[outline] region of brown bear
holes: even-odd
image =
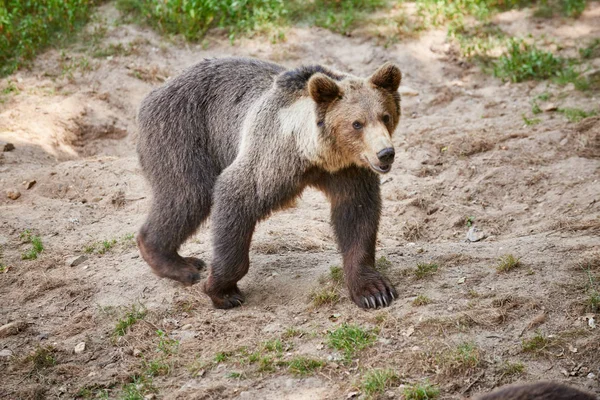
[[[502,387],[490,393],[475,398],[475,400],[595,400],[598,398],[591,394],[566,385],[553,382],[540,381],[539,382],[524,384],[518,384]]]
[[[244,298],[236,284],[249,269],[249,249],[255,225],[275,211],[293,203],[307,185],[324,191],[331,204],[331,220],[342,256],[345,278],[352,300],[362,308],[387,307],[398,294],[389,281],[374,269],[375,247],[381,208],[379,174],[389,173],[395,154],[392,137],[400,118],[400,98],[398,90],[402,74],[397,66],[387,62],[365,79],[317,65],[288,70],[279,65],[248,58],[206,59],[147,95],[140,108],[138,151],[140,164],[153,190],[153,201],[149,215],[136,238],[142,256],[157,275],[191,285],[201,279],[198,270],[205,265],[200,259],[179,256],[178,248],[211,213],[213,256],[209,275],[202,288],[217,308],[230,308],[243,304]]]

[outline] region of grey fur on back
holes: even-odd
[[[145,99],[140,108],[138,120],[141,133],[138,144],[140,161],[150,180],[163,175],[185,170],[199,161],[195,158],[209,156],[205,163],[213,164],[215,169],[220,171],[232,162],[236,154],[231,151],[238,147],[243,120],[252,104],[267,90],[272,86],[274,77],[285,70],[281,66],[253,59],[208,59],[194,66],[162,87],[156,89]],[[161,168],[161,174],[151,173],[156,168]],[[176,148],[177,152],[168,151],[171,147]],[[201,174],[209,171],[197,171]]]

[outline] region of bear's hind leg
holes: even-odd
[[[210,212],[211,191],[189,199],[189,200],[178,198],[176,193],[170,192],[155,198],[150,214],[141,229],[137,237],[138,246],[143,259],[148,263],[156,275],[178,281],[187,286],[197,283],[200,279],[199,270],[206,266],[203,260],[193,257],[181,257],[177,252],[182,243],[190,236],[207,217]]]

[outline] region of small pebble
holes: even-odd
[[[7,349],[2,349],[4,350],[0,350],[0,357],[4,358],[5,357],[10,357],[14,354],[13,353],[11,350]]]
[[[20,191],[19,191],[16,189],[8,189],[6,193],[8,198],[12,200],[17,200],[21,195]]]
[[[79,354],[84,352],[86,347],[86,343],[85,342],[81,342],[75,346],[74,350],[75,354]]]

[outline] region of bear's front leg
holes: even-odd
[[[379,180],[376,174],[363,168],[352,167],[330,175],[316,184],[323,190],[331,201],[331,221],[343,256],[344,276],[352,299],[360,308],[369,308],[388,307],[397,296],[397,292],[388,279],[374,269],[375,259],[375,248],[381,208],[380,187]]]

